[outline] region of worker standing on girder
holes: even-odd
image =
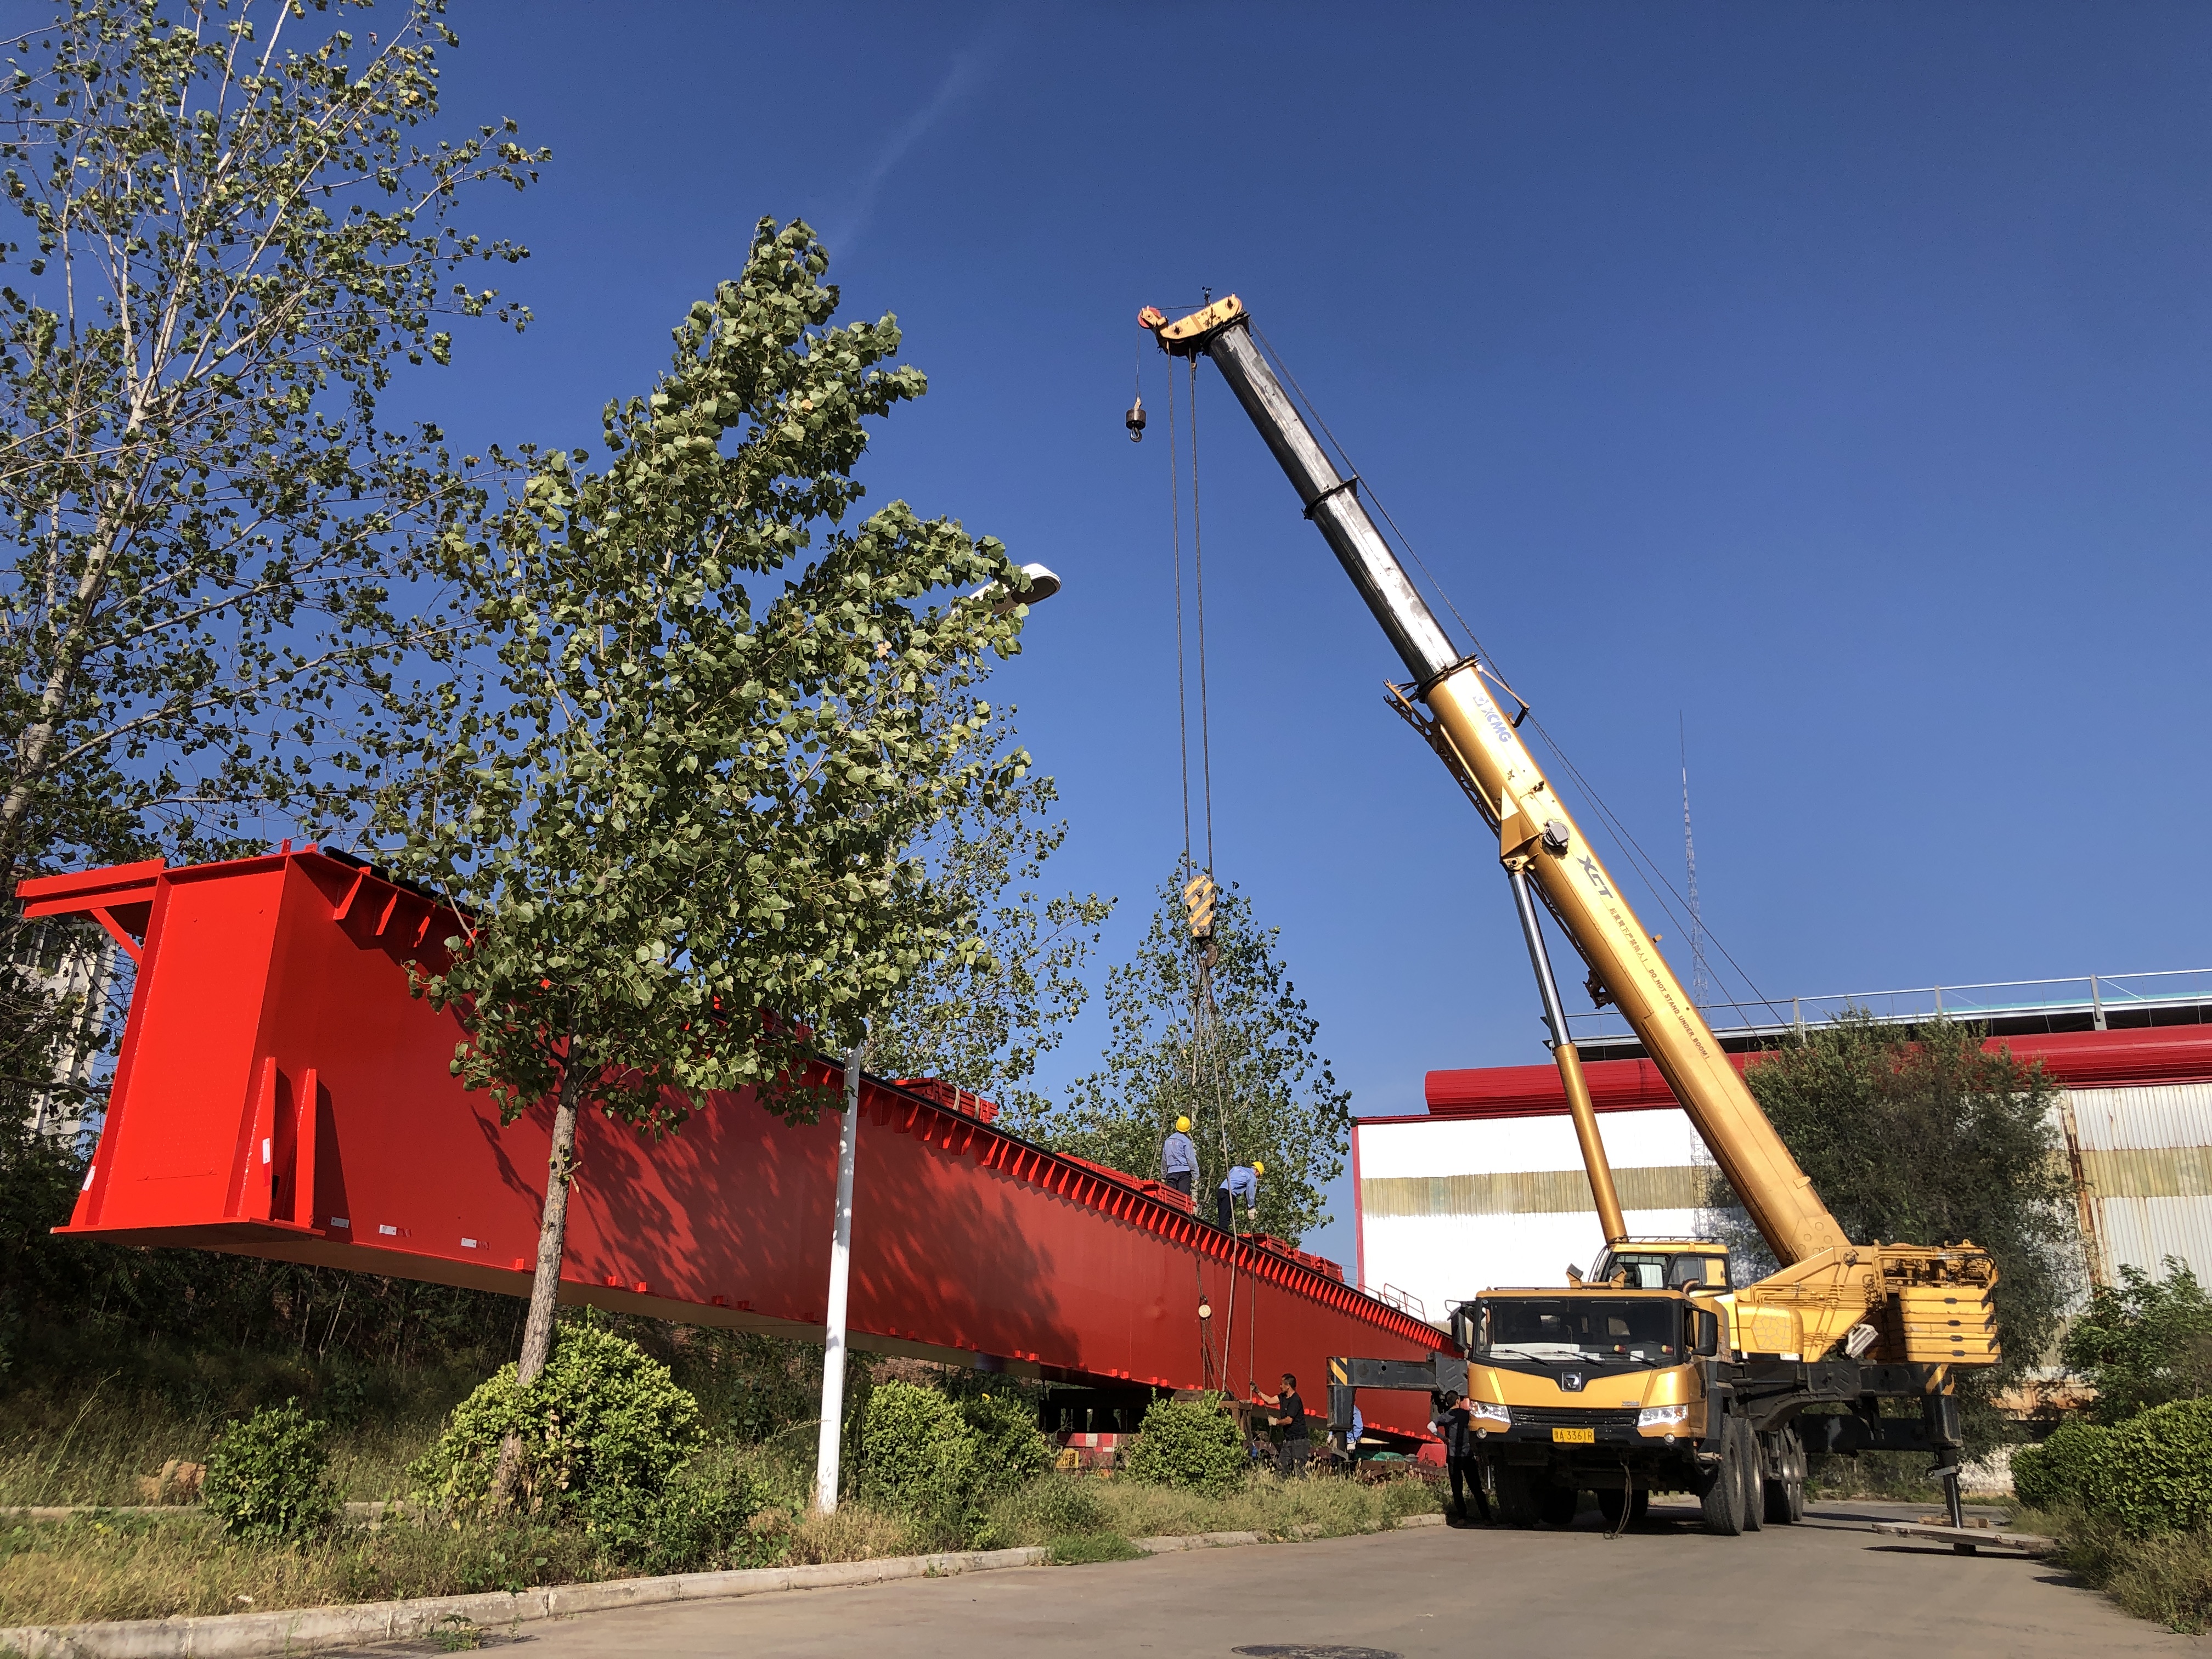
[[[1260,1176],[1264,1174],[1265,1164],[1255,1159],[1249,1164],[1239,1164],[1232,1167],[1217,1190],[1217,1222],[1222,1231],[1235,1233],[1234,1206],[1237,1199],[1243,1198],[1246,1205],[1248,1219],[1251,1218],[1256,1206]]]
[[[1190,1117],[1183,1115],[1176,1117],[1174,1131],[1164,1139],[1162,1158],[1164,1179],[1170,1187],[1186,1196],[1193,1196],[1198,1165],[1194,1146],[1188,1133],[1191,1125]]]

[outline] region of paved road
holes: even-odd
[[[528,1627],[514,1659],[691,1659],[691,1656],[957,1656],[960,1659],[1158,1656],[1163,1659],[1218,1659],[1264,1646],[1350,1646],[1408,1658],[1620,1654],[1632,1659],[1709,1659],[1728,1654],[1786,1654],[1792,1659],[1955,1659],[2186,1654],[2206,1659],[2212,1646],[2131,1620],[2046,1565],[1881,1540],[1866,1529],[1871,1510],[1816,1509],[1804,1524],[1727,1540],[1698,1532],[1690,1510],[1657,1508],[1651,1529],[1607,1540],[1589,1516],[1572,1532],[1433,1529],[1305,1543],[1212,1549],[1073,1568],[1018,1570],[634,1610]]]

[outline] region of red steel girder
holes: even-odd
[[[405,962],[432,961],[462,924],[449,908],[364,866],[312,849],[184,869],[147,864],[25,882],[19,891],[30,915],[88,914],[131,942],[140,963],[106,1121],[67,1233],[124,1243],[210,1249],[526,1295],[545,1177],[551,1111],[544,1104],[510,1124],[451,1074],[459,1020],[410,994]],[[1270,1241],[1237,1240],[1197,1219],[1171,1189],[1039,1147],[917,1093],[871,1078],[865,1082],[856,1170],[850,1327],[856,1346],[1048,1378],[1201,1388],[1226,1382],[1238,1394],[1291,1370],[1317,1399],[1331,1354],[1419,1358],[1448,1346],[1437,1329],[1342,1282],[1331,1266]],[[562,1299],[684,1322],[817,1337],[824,1317],[836,1122],[790,1127],[741,1094],[708,1097],[678,1133],[656,1142],[595,1114],[584,1118],[563,1268]],[[1361,1402],[1375,1428],[1420,1436],[1426,1400],[1401,1394]],[[1213,1364],[1206,1364],[1197,1308],[1211,1303]]]

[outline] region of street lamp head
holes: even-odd
[[[994,613],[1004,616],[1022,605],[1034,605],[1057,594],[1061,586],[1060,579],[1042,563],[1030,563],[1021,567],[1022,573],[1030,580],[1030,586],[1026,592],[1018,594],[1005,590],[1003,583],[993,582],[977,590],[969,597],[980,599],[992,597]]]

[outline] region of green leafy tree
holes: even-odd
[[[2157,1279],[2132,1265],[2121,1266],[2119,1285],[2094,1286],[2086,1310],[2069,1325],[2060,1347],[2065,1365],[2090,1377],[2098,1390],[2094,1415],[2101,1422],[2114,1423],[2171,1401],[2201,1398],[2212,1392],[2212,1304],[2191,1268],[2178,1258],[2167,1257]]]
[[[1083,972],[1115,901],[1065,893],[1042,899],[1036,890],[1045,863],[1065,842],[1066,823],[1046,819],[1058,796],[1051,777],[1034,776],[999,793],[942,827],[926,849],[936,887],[974,919],[974,933],[933,959],[908,981],[873,1026],[869,1064],[885,1075],[933,1077],[997,1100],[1015,1113],[1034,1115],[1047,1103],[1031,1085],[1038,1058],[1057,1048],[1089,997]]]
[[[520,260],[524,249],[466,232],[453,216],[477,184],[527,185],[542,155],[520,148],[507,123],[432,145],[413,136],[439,112],[437,58],[455,42],[436,0],[401,5],[386,38],[314,26],[291,0],[84,0],[14,43],[0,125],[0,185],[21,225],[0,257],[0,895],[21,877],[78,861],[205,856],[266,842],[256,824],[344,817],[362,782],[343,735],[367,700],[394,696],[393,665],[442,641],[438,608],[422,591],[393,598],[422,572],[411,550],[474,513],[483,465],[451,456],[434,427],[385,430],[377,404],[398,366],[448,360],[450,318],[495,315],[520,327],[527,312],[453,279],[481,262]],[[0,1019],[0,1072],[17,1075],[46,1062],[36,1023]]]
[[[1990,1390],[2048,1360],[2066,1306],[2079,1284],[2079,1246],[2071,1188],[2052,1116],[2057,1091],[2038,1064],[2021,1063],[2007,1050],[1984,1051],[1981,1028],[1945,1019],[1904,1028],[1854,1012],[1763,1055],[1745,1074],[1755,1097],[1849,1238],[1936,1243],[1971,1241],[1990,1251],[2000,1270],[1995,1296],[2003,1363],[1966,1375],[1970,1435],[1979,1443],[2002,1434],[1984,1403]]]
[[[1249,900],[1235,888],[1223,889],[1216,901],[1209,964],[1192,945],[1177,882],[1162,886],[1158,907],[1132,960],[1109,970],[1105,994],[1113,1024],[1103,1067],[1074,1083],[1063,1103],[1017,1115],[1014,1126],[1049,1146],[1139,1175],[1158,1175],[1162,1143],[1179,1115],[1190,1116],[1200,1163],[1199,1196],[1206,1202],[1232,1163],[1258,1159],[1266,1164],[1255,1222],[1260,1231],[1295,1241],[1324,1222],[1322,1188],[1341,1171],[1349,1139],[1350,1098],[1316,1048],[1320,1030],[1277,954],[1279,930],[1259,926]]]
[[[1017,650],[1026,581],[998,545],[895,502],[848,527],[867,421],[927,390],[919,370],[889,365],[900,339],[894,319],[834,326],[827,256],[805,225],[761,222],[742,275],[693,307],[677,330],[674,362],[649,393],[605,408],[606,468],[586,471],[584,453],[534,455],[527,483],[483,540],[449,537],[445,556],[479,619],[481,677],[457,683],[434,717],[389,741],[413,753],[379,821],[402,842],[394,863],[452,896],[471,918],[443,960],[419,964],[418,990],[465,1020],[453,1068],[468,1086],[492,1091],[508,1118],[550,1100],[553,1148],[520,1380],[535,1379],[551,1340],[579,1112],[588,1105],[653,1134],[672,1133],[708,1092],[754,1089],[775,1109],[809,1115],[821,1103],[800,1083],[818,1048],[854,1045],[908,980],[968,931],[958,902],[933,887],[914,847],[937,825],[1020,781],[1028,757],[994,747],[993,712],[974,690],[991,656]]]

